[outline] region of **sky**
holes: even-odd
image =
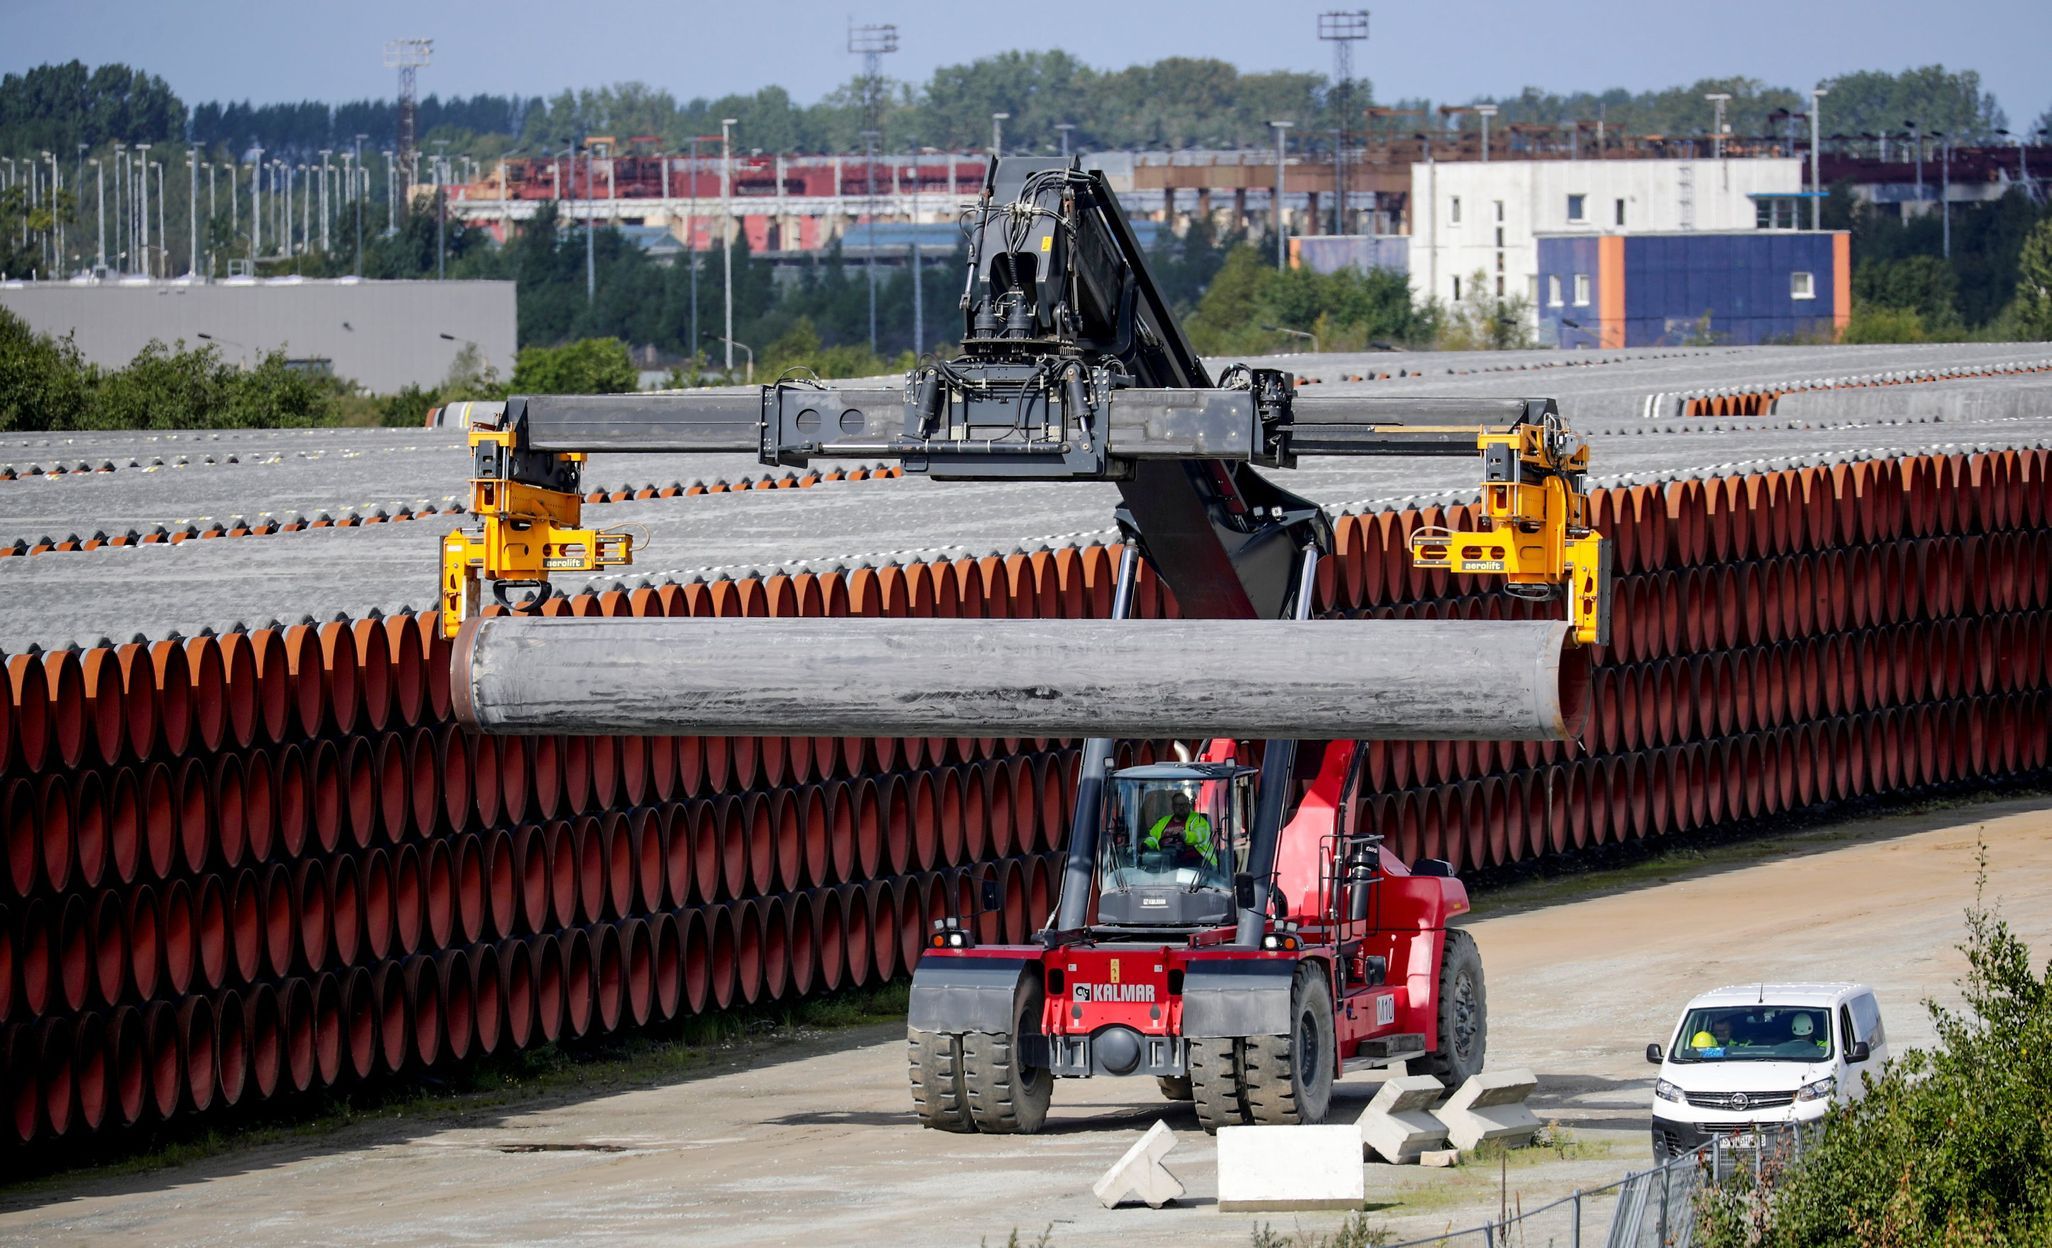
[[[541,0],[452,3],[440,0],[0,0],[0,73],[54,61],[121,62],[161,75],[185,101],[389,98],[395,77],[380,61],[386,39],[431,36],[436,54],[419,78],[421,93],[549,95],[563,89],[639,80],[685,99],[783,85],[799,102],[812,102],[854,74],[857,60],[846,52],[848,20],[897,24],[902,45],[885,70],[895,78],[922,82],[934,68],[1010,49],[1061,48],[1102,69],[1178,55],[1223,58],[1246,70],[1329,70],[1331,50],[1315,38],[1318,12],[1360,0],[1039,0],[986,5],[950,0],[861,0],[860,7],[781,0],[613,0],[587,5]],[[1659,88],[1732,73],[1799,88],[1840,72],[1932,64],[1977,69],[2016,127],[2052,107],[2052,3],[2047,0],[1777,0],[1684,5],[1647,0],[1416,0],[1370,3],[1372,37],[1355,51],[1356,74],[1373,80],[1378,97],[1459,101],[1537,86],[1554,91]]]

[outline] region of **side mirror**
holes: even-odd
[[[1655,1044],[1647,1044],[1645,1052],[1645,1056],[1648,1063],[1658,1065],[1664,1061],[1661,1045]]]
[[[1236,907],[1241,910],[1251,910],[1255,908],[1255,883],[1253,875],[1247,872],[1239,872],[1233,876],[1233,893]]]
[[[1857,1064],[1870,1060],[1871,1054],[1871,1047],[1866,1041],[1854,1041],[1847,1046],[1846,1055],[1848,1063]]]
[[[1002,900],[997,879],[993,877],[986,877],[981,883],[981,902],[982,910],[987,913],[998,912],[1002,907]]]

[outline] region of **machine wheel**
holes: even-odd
[[[1438,1047],[1424,1058],[1422,1072],[1435,1076],[1451,1090],[1483,1070],[1486,1054],[1487,1030],[1486,995],[1481,958],[1472,937],[1458,928],[1447,928],[1437,989]]]
[[[1191,1077],[1187,1075],[1180,1077],[1157,1077],[1157,1083],[1162,1095],[1169,1101],[1188,1102],[1194,1100],[1194,1091]]]
[[[1292,1033],[1285,1036],[1255,1036],[1246,1038],[1243,1065],[1244,1096],[1253,1122],[1264,1125],[1313,1125],[1322,1121],[1330,1105],[1334,1076],[1335,1023],[1330,990],[1318,964],[1307,961],[1299,964],[1292,983]]]
[[[1230,1038],[1193,1038],[1188,1043],[1188,1059],[1193,1102],[1200,1122],[1207,1134],[1215,1134],[1220,1127],[1251,1124],[1242,1092],[1240,1065],[1243,1041]]]
[[[958,1133],[973,1133],[976,1128],[970,1114],[963,1083],[963,1037],[959,1034],[927,1032],[908,1027],[909,1074],[914,1109],[924,1127]]]
[[[969,1115],[976,1129],[991,1134],[1037,1133],[1044,1123],[1051,1099],[1053,1076],[1049,1070],[1027,1064],[1020,1056],[1022,1036],[1039,1033],[1044,991],[1036,978],[1023,978],[1015,991],[1012,1030],[1008,1035],[973,1031],[962,1036],[962,1086],[966,1093]]]

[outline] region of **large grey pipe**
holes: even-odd
[[[456,642],[452,683],[458,720],[498,733],[813,736],[1203,737],[1334,739],[1559,739],[1577,734],[1587,703],[1587,652],[1565,649],[1566,626],[1558,622],[1404,621],[1131,621],[826,618],[730,619],[678,618],[588,619],[497,617],[469,622]]]

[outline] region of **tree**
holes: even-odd
[[[92,403],[93,370],[87,365],[68,334],[59,340],[34,333],[22,318],[0,307],[0,430],[9,432],[83,428]]]
[[[630,392],[637,388],[638,375],[625,343],[615,338],[582,339],[559,347],[527,347],[518,351],[510,392],[530,394],[602,394]]]
[[[2024,338],[2035,341],[2052,340],[2052,215],[2034,226],[2019,255],[2016,301],[2017,326]]]
[[[1914,311],[1921,331],[1933,338],[1959,334],[1963,328],[1958,311],[1958,278],[1953,268],[1937,256],[1917,255],[1895,260],[1865,261],[1853,273],[1853,293],[1855,300],[1878,308]]]
[[[1757,1185],[1745,1166],[1733,1186],[1705,1194],[1699,1236],[1713,1247],[1814,1248],[1932,1245],[1967,1248],[2043,1245],[2052,1231],[2052,1132],[2046,1129],[2043,1106],[2052,1094],[2052,963],[2034,971],[2031,951],[1998,914],[1986,909],[1979,889],[1966,917],[1964,1011],[1925,1002],[1938,1039],[1933,1049],[1898,1053],[1860,1099],[1829,1113],[1820,1140],[1778,1176],[1764,1169]]]

